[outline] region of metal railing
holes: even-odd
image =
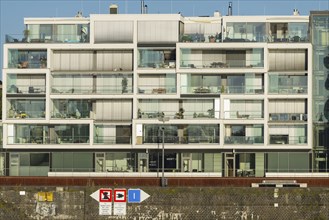
[[[280,135],[270,135],[269,138],[269,143],[277,145],[277,144],[294,145],[307,144],[307,137],[305,136],[298,136]]]
[[[181,144],[201,143],[206,144],[214,144],[214,143],[218,144],[219,142],[219,137],[218,135],[206,136],[207,135],[199,136],[192,135],[188,136],[178,136],[166,135],[164,139],[164,143]],[[162,143],[162,137],[158,136],[151,136],[147,135],[143,137],[143,143]]]
[[[77,34],[64,34],[60,35],[58,34],[54,34],[46,36],[46,35],[43,36],[39,34],[29,34],[26,36],[22,34],[12,34],[10,35],[6,35],[5,38],[5,42],[8,43],[89,43],[89,35]]]
[[[138,93],[141,94],[176,94],[177,90],[176,86],[160,85],[139,85],[138,88]]]
[[[263,144],[264,142],[264,137],[262,136],[228,136],[224,137],[224,143],[227,144]]]
[[[263,60],[228,60],[224,61],[212,60],[201,60],[185,59],[183,57],[180,63],[180,68],[191,69],[197,68],[198,69],[220,68],[263,68],[264,66]]]
[[[264,116],[263,112],[259,111],[224,111],[224,115],[225,119],[263,119],[264,117]]]
[[[214,117],[219,118],[220,113],[219,111],[215,111],[212,109],[207,109],[209,110],[199,111],[185,111],[182,113],[178,111],[180,110],[174,111],[165,111],[161,112],[155,111],[139,111],[138,114],[138,118],[145,119],[157,119],[161,116],[165,116],[170,118],[168,119],[206,119],[211,118],[209,119],[216,118]]]
[[[64,86],[55,85],[51,86],[51,93],[54,94],[132,94],[133,92],[133,87],[131,86],[123,87],[120,85],[102,86],[98,86],[94,88],[93,87],[92,85],[88,86],[73,86],[75,87],[69,86]]]

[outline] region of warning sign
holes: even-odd
[[[112,202],[112,189],[100,189],[99,192],[99,202]]]

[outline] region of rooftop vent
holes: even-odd
[[[299,16],[300,14],[298,10],[299,9],[294,9],[293,12],[294,17],[295,16]]]
[[[144,0],[141,0],[141,14],[148,14],[148,7],[145,3]]]
[[[216,10],[214,13],[214,17],[221,17],[221,13],[220,12]]]
[[[233,9],[232,2],[229,2],[228,11],[228,16],[232,16],[233,12]]]
[[[118,14],[118,5],[114,4],[113,4],[111,6],[110,4],[109,10],[110,14]]]

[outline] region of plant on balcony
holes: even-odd
[[[208,109],[207,111],[209,115],[207,116],[210,118],[214,118],[214,109]]]
[[[30,34],[30,30],[26,29],[23,31],[24,39],[23,37],[22,42],[28,42],[29,34]]]
[[[176,113],[175,118],[178,119],[183,119],[184,117],[184,113],[185,111],[182,107],[181,109],[180,107],[179,112]]]
[[[209,35],[208,38],[209,38],[209,42],[215,42],[215,38],[216,39],[214,35]]]
[[[121,84],[122,84],[122,93],[127,93],[128,91],[127,92],[128,81],[127,77],[123,77]]]
[[[182,38],[182,42],[192,42],[192,37],[188,35],[183,35]]]
[[[47,58],[45,57],[41,57],[40,60],[40,68],[46,68],[47,66]]]

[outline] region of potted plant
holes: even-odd
[[[179,119],[183,119],[184,117],[184,113],[185,111],[182,107],[181,109],[180,107],[179,112],[177,112],[175,118]]]
[[[46,68],[47,66],[47,58],[45,57],[41,57],[40,60],[40,68]]]
[[[208,38],[209,38],[209,42],[215,42],[215,36],[213,35],[209,35]]]
[[[182,38],[182,42],[191,42],[192,41],[192,37],[188,35],[183,35]]]
[[[128,81],[127,77],[123,77],[121,84],[122,84],[122,93],[127,93],[128,91],[127,92]]]
[[[29,38],[30,30],[26,29],[23,31],[24,39],[23,37],[22,42],[29,42]]]

